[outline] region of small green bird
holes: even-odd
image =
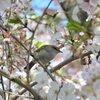
[[[57,46],[53,45],[44,45],[42,46],[34,52],[34,56],[43,64],[46,66],[50,64],[50,62],[57,54],[61,52],[58,48]],[[30,70],[35,63],[36,63],[35,59],[33,59],[29,64],[29,68]],[[26,69],[26,68],[27,67],[23,68]]]

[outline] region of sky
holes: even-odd
[[[37,15],[41,15],[41,13],[40,9],[42,8],[46,8],[50,1],[51,0],[34,0],[33,3],[34,9],[35,7],[35,12]],[[55,2],[52,2],[49,7],[49,9],[57,10],[59,8],[53,3]]]
[[[42,14],[41,9],[42,8],[46,8],[50,1],[51,0],[33,0],[33,2],[34,10],[37,15],[41,15]],[[57,10],[60,8],[54,4],[56,3],[54,3],[53,0],[48,9]],[[64,25],[67,25],[65,24],[69,21],[65,20],[63,20],[60,22]]]

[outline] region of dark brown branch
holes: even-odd
[[[43,98],[38,95],[35,90],[31,88],[31,87],[26,85],[26,84],[22,82],[18,79],[13,76],[6,73],[2,70],[0,68],[0,75],[1,75],[12,81],[17,83],[18,84],[23,87],[31,93],[32,93],[33,97],[34,95],[35,100],[43,100]]]
[[[83,56],[78,56],[70,57],[70,58],[65,60],[56,66],[51,69],[50,70],[51,74],[52,73],[56,71],[63,67],[65,65],[69,63],[82,57],[88,56],[89,55],[93,53],[90,51],[88,52],[81,55]]]
[[[11,100],[15,100],[19,97],[16,95],[22,95],[25,91],[26,93],[26,89],[24,88],[22,88],[19,92],[13,95],[11,95]],[[30,86],[33,86],[37,84],[37,82],[32,82],[31,81]]]

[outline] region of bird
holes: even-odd
[[[47,66],[49,65],[51,60],[59,53],[61,53],[61,52],[57,46],[53,45],[44,45],[42,46],[38,49],[36,51],[35,50],[33,54],[35,57],[36,58],[44,65]],[[33,59],[29,64],[29,71],[33,66],[35,63],[36,65],[36,61],[33,57]],[[25,69],[28,67],[23,68]]]

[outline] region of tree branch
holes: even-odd
[[[18,79],[13,76],[6,73],[2,70],[0,68],[0,75],[1,75],[14,82],[18,84],[23,87],[31,93],[32,93],[33,97],[34,95],[35,100],[43,100],[43,98],[39,95],[36,93],[36,91],[29,86],[28,86],[24,83],[22,82]]]
[[[10,100],[16,100],[19,96],[17,95],[21,95],[27,91],[25,88],[22,88],[19,92],[13,95],[12,94],[10,98],[12,99]],[[37,84],[37,82],[34,82],[34,81],[30,83],[30,86],[33,86]]]
[[[51,74],[52,73],[58,70],[64,66],[65,65],[73,61],[78,59],[89,55],[93,53],[90,51],[86,53],[85,53],[80,56],[78,56],[70,57],[70,58],[65,60],[56,66],[51,69],[50,70]]]

